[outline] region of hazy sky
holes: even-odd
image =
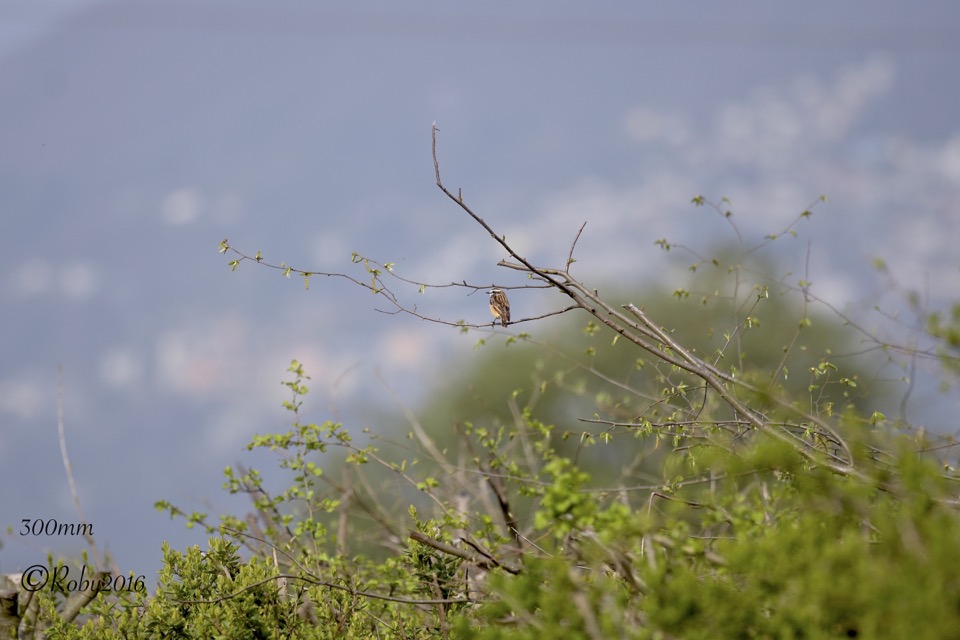
[[[455,357],[468,358],[476,339],[407,317],[383,315],[371,295],[342,282],[315,280],[309,289],[247,264],[231,274],[215,247],[226,236],[238,247],[304,268],[352,272],[351,251],[395,264],[402,274],[435,282],[519,283],[496,265],[502,253],[436,190],[430,156],[430,123],[438,122],[443,176],[498,230],[536,261],[559,266],[580,224],[588,223],[578,246],[580,275],[591,282],[679,284],[683,272],[653,244],[660,237],[702,248],[734,238],[723,218],[689,204],[694,195],[730,199],[740,231],[753,240],[780,230],[823,193],[830,199],[799,227],[800,237],[777,244],[776,257],[795,268],[809,257],[813,293],[848,311],[902,306],[890,280],[871,271],[872,258],[884,257],[896,282],[941,305],[960,293],[960,75],[960,11],[954,2],[816,2],[787,7],[762,2],[651,4],[550,2],[465,4],[442,2],[337,4],[232,2],[45,3],[9,2],[0,7],[0,475],[0,521],[16,525],[23,517],[75,521],[56,436],[56,369],[64,366],[68,442],[86,516],[124,569],[154,575],[163,538],[179,546],[203,540],[151,508],[162,497],[189,509],[238,512],[245,504],[222,496],[220,470],[229,463],[269,464],[242,451],[251,435],[285,428],[282,380],[289,360],[300,358],[313,376],[310,420],[343,419],[353,428],[392,429],[398,425],[361,424],[365,406],[393,406],[388,385],[414,409]],[[487,320],[483,297],[442,291],[406,297],[445,319]],[[0,572],[44,561],[46,549],[77,550],[81,541],[4,537]],[[514,314],[529,315],[563,303],[525,291],[514,300]]]

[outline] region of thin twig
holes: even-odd
[[[567,274],[569,274],[571,265],[576,261],[573,258],[573,254],[577,243],[588,221],[585,221],[578,231],[572,243],[569,251],[565,270]]]
[[[92,552],[98,569],[103,567],[103,562],[89,525],[84,515],[81,504],[77,487],[72,470],[72,466],[69,459],[65,437],[63,365],[57,367],[57,420],[58,436],[62,459],[73,502],[80,521],[83,526],[83,534]]]

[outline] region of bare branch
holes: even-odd
[[[481,555],[468,552],[434,539],[417,531],[411,531],[408,538],[433,548],[443,553],[464,559],[480,567],[488,570],[498,567],[514,575],[518,575],[521,571],[520,569],[497,561],[491,554],[485,553]]]
[[[496,234],[492,228],[463,201],[462,194],[458,192],[458,196],[454,196],[441,181],[436,146],[436,134],[438,130],[434,122],[432,133],[432,150],[436,176],[437,186],[465,212],[487,231],[489,235],[509,253],[508,254],[525,266],[529,272],[540,277],[568,295],[573,296],[569,291],[562,280],[550,277],[529,262],[519,254],[506,242],[505,237]]]

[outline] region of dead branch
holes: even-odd
[[[518,568],[498,561],[490,553],[484,553],[483,555],[471,553],[432,538],[416,531],[409,532],[409,538],[415,541],[435,549],[443,553],[466,560],[484,569],[489,570],[498,567],[512,574],[517,575],[522,571]]]

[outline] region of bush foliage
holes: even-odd
[[[689,305],[668,324],[659,324],[634,304],[615,305],[570,275],[574,249],[563,269],[531,265],[441,184],[440,188],[502,244],[513,260],[501,264],[569,297],[571,310],[590,315],[575,342],[582,353],[552,356],[526,332],[510,333],[506,350],[482,339],[492,358],[511,358],[529,377],[512,388],[495,387],[509,376],[469,371],[501,391],[483,407],[448,399],[434,407],[424,425],[414,419],[402,444],[330,421],[315,423],[304,418],[309,375],[296,360],[289,367],[289,431],[255,437],[247,448],[272,450],[287,476],[286,487],[269,487],[256,468],[226,468],[224,489],[250,497],[250,513],[212,517],[160,501],[157,509],[208,531],[207,548],[163,549],[164,565],[154,591],[93,596],[78,617],[64,616],[64,594],[45,590],[33,594],[31,617],[20,602],[21,635],[38,628],[49,638],[511,638],[722,638],[955,637],[960,626],[960,517],[951,442],[884,415],[884,396],[829,343],[832,332],[810,338],[824,318],[811,312],[809,284],[780,285],[746,263],[753,248],[694,265],[704,289],[676,290],[675,298]],[[957,371],[956,311],[927,316],[924,348],[871,338],[878,352],[940,362],[945,382]],[[355,257],[369,280],[349,278],[409,312],[389,286],[392,267]],[[710,318],[700,337],[682,338],[695,314]],[[517,342],[530,344],[530,358],[516,356]],[[283,267],[309,280],[314,273]]]
[[[515,431],[490,432],[475,426],[465,432],[478,455],[461,468],[427,477],[410,474],[414,462],[386,462],[374,446],[357,447],[341,425],[303,423],[298,418],[306,376],[297,362],[291,366],[294,422],[290,432],[255,439],[250,446],[272,448],[291,475],[288,489],[272,494],[254,470],[226,471],[226,489],[250,494],[254,508],[248,518],[222,517],[216,526],[199,512],[185,516],[212,533],[207,549],[163,550],[164,563],[154,595],[125,599],[94,598],[82,624],[59,621],[50,594],[40,593],[52,638],[547,638],[721,638],[952,637],[960,621],[960,583],[954,570],[960,560],[960,520],[957,516],[955,481],[919,452],[917,438],[901,434],[879,435],[857,424],[857,475],[842,475],[812,464],[787,443],[747,435],[733,448],[704,444],[669,453],[661,481],[647,486],[592,487],[590,474],[552,448],[553,429],[524,415]],[[428,499],[424,508],[409,507],[405,518],[363,503],[385,498],[322,482],[323,471],[309,461],[313,454],[337,447],[347,450],[350,472],[358,477],[375,463]],[[466,507],[456,475],[467,470],[480,498]],[[530,469],[510,443],[526,440],[539,467]],[[526,506],[516,514],[498,504],[498,491]],[[392,551],[379,559],[349,549],[375,546]],[[350,535],[347,543],[336,532],[344,517]],[[174,506],[160,502],[157,507],[183,516]],[[510,535],[506,521],[515,522],[520,536]],[[490,486],[494,477],[504,478],[500,490]],[[624,446],[597,440],[595,447]]]

